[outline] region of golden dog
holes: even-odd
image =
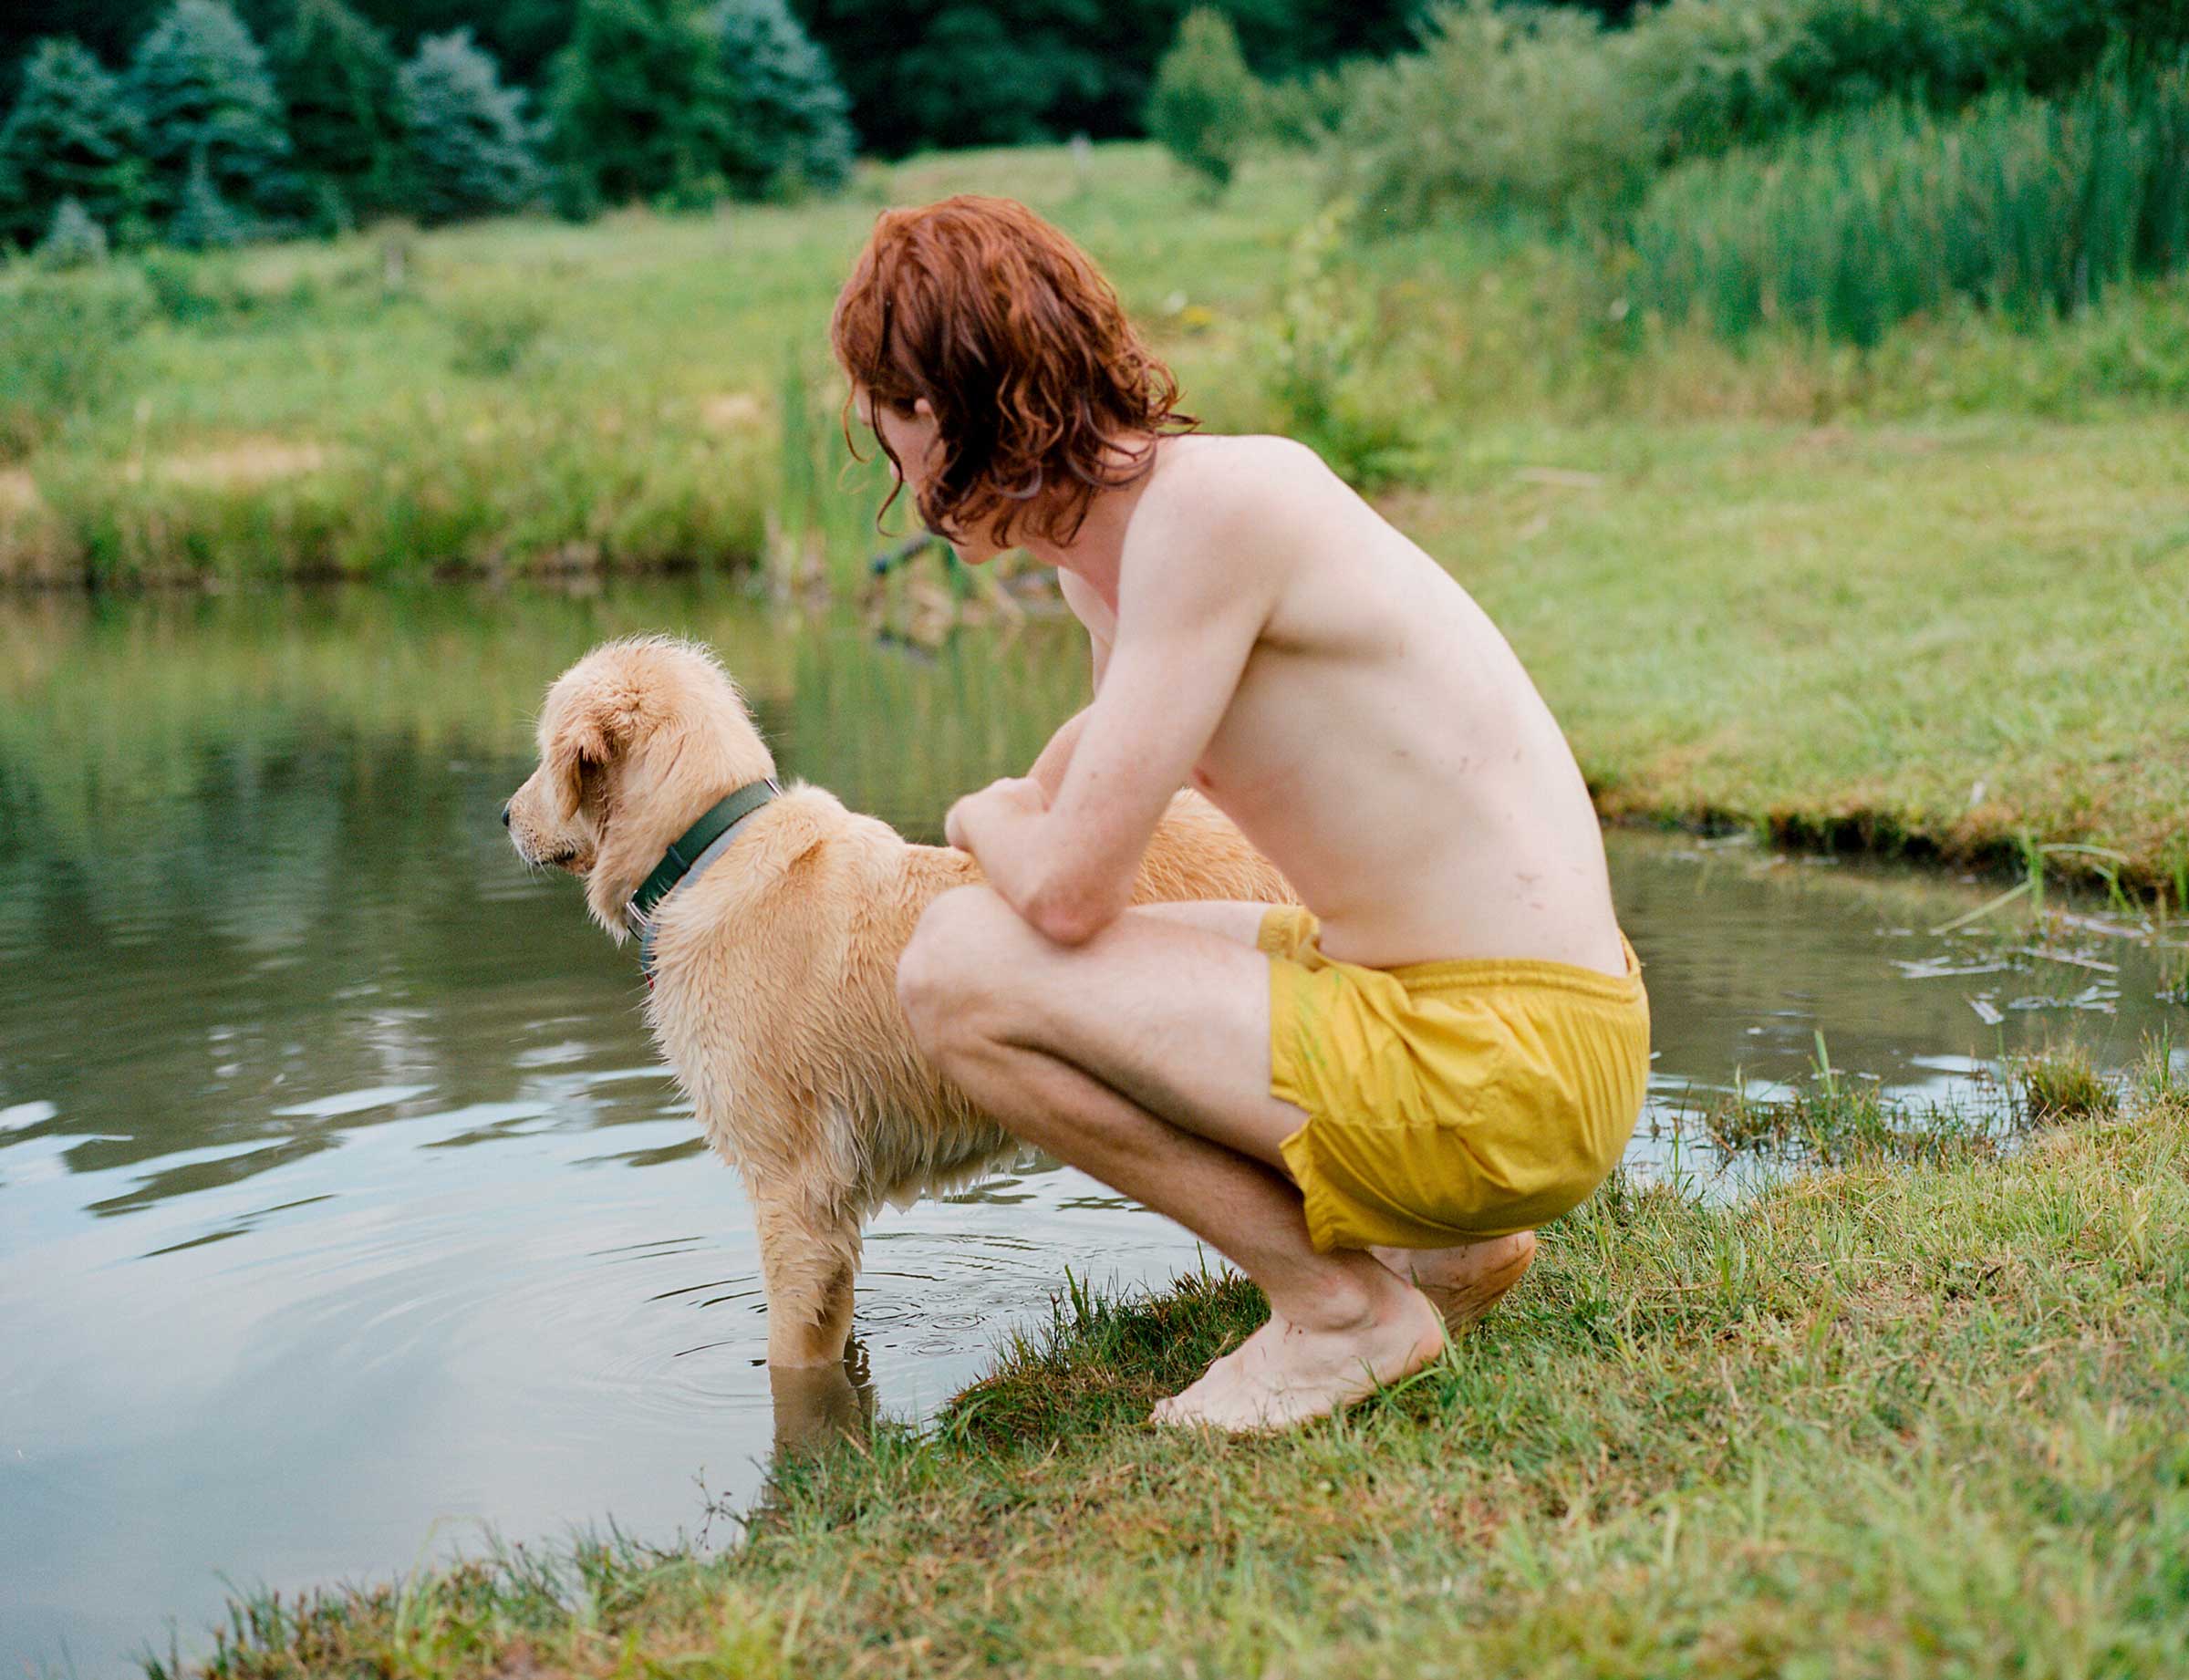
[[[648,1023],[716,1150],[741,1171],[754,1205],[768,1313],[768,1360],[776,1372],[838,1365],[846,1351],[864,1221],[882,1204],[970,1179],[1018,1146],[918,1055],[896,996],[895,966],[926,906],[947,889],[980,879],[977,864],[959,850],[914,845],[820,789],[794,783],[734,829],[726,850],[656,907]],[[728,675],[700,646],[643,637],[598,647],[552,684],[538,723],[540,762],[503,812],[516,851],[529,864],[560,866],[583,876],[591,915],[618,943],[628,937],[627,907],[671,845],[720,799],[775,774],[774,762]],[[1205,799],[1182,792],[1157,829],[1141,866],[1136,902],[1223,898],[1292,901],[1281,875]]]

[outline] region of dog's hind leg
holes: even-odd
[[[851,1327],[855,1282],[860,1257],[860,1222],[847,1198],[821,1204],[803,1197],[793,1199],[756,1192],[756,1219],[768,1311],[768,1357],[771,1367],[814,1367],[841,1363]]]

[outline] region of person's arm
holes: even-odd
[[[1117,630],[1094,700],[1083,714],[1056,791],[1032,777],[1003,781],[954,805],[945,827],[950,840],[980,859],[989,883],[1031,924],[1057,943],[1081,944],[1110,923],[1128,903],[1137,863],[1173,793],[1185,783],[1227,710],[1273,599],[1272,577],[1238,514],[1219,515],[1203,506],[1187,522],[1146,534],[1147,557],[1126,560]]]
[[[1084,707],[1055,731],[1027,773],[1028,778],[1039,783],[1047,798],[1053,801],[1059,790],[1089,709]],[[1110,654],[1111,640],[1091,623],[1086,623],[1091,649],[1093,687],[1099,692]],[[1067,574],[1060,576],[1059,586],[1070,607],[1084,621],[1093,612],[1077,598],[1085,586]]]
[[[1058,728],[1027,772],[1027,778],[1040,785],[1046,799],[1053,800],[1060,789],[1080,733],[1084,728],[1089,709],[1084,708]]]

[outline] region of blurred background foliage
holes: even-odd
[[[0,574],[88,579],[730,565],[853,586],[878,478],[850,464],[823,345],[828,303],[877,207],[973,188],[1024,198],[1090,245],[1215,428],[1288,431],[1369,492],[1431,482],[1484,424],[1763,415],[1779,419],[2189,399],[2189,7],[2177,0],[1670,0],[1637,6],[1149,0],[879,6],[864,0],[533,0],[497,10],[389,0],[165,0],[54,7],[31,0],[0,23]],[[1162,148],[1084,143],[1143,131]]]
[[[1189,8],[1180,0],[1018,0],[991,5],[918,0],[533,0],[494,8],[444,0],[26,0],[0,20],[0,238],[68,260],[160,239],[197,248],[300,232],[331,233],[394,213],[429,223],[540,204],[579,218],[637,202],[673,210],[838,189],[856,154],[1151,134],[1216,191],[1252,150],[1311,150],[1366,228],[1397,230],[1456,213],[1521,214],[1615,229],[1668,168],[1747,148],[1885,103],[1904,113],[1896,130],[1825,142],[1885,155],[1954,138],[1905,114],[1946,118],[1972,105],[2006,97],[2072,99],[2103,66],[2135,112],[2145,153],[2167,119],[2135,79],[2189,47],[2189,8],[2176,0],[1666,0],[1646,5],[1240,0]]]

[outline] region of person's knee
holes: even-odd
[[[933,1060],[946,1060],[955,1037],[961,1036],[984,1017],[1003,928],[997,917],[1012,918],[1010,908],[987,887],[956,887],[929,903],[897,965],[897,992],[918,1046]]]

